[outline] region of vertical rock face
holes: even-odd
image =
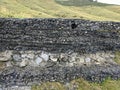
[[[46,81],[54,81],[67,82],[76,78],[82,77],[90,81],[101,81],[105,79],[105,78],[109,76],[113,78],[113,79],[117,79],[120,78],[120,66],[116,63],[114,62],[115,54],[114,54],[116,50],[120,51],[120,22],[101,22],[84,20],[74,19],[8,19],[0,18],[0,62],[4,63],[4,69],[0,70],[0,84],[4,86],[16,85],[20,86],[21,85],[31,85],[31,84],[36,82],[38,83]]]

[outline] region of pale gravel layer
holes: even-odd
[[[115,56],[114,52],[100,52],[85,54],[78,53],[69,51],[70,52],[62,53],[53,53],[41,51],[36,51],[32,50],[28,51],[21,51],[5,50],[7,51],[0,52],[0,62],[4,62],[6,63],[6,67],[15,66],[22,67],[29,66],[40,67],[38,66],[43,67],[49,62],[51,62],[58,63],[64,66],[72,66],[76,65],[91,64],[96,64],[111,63],[115,63],[114,60]]]

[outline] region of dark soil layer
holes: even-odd
[[[70,50],[74,52],[78,52],[85,53],[101,51],[109,51],[120,50],[120,33],[119,35],[120,27],[120,22],[100,22],[84,20],[76,19],[2,19],[1,17],[0,22],[0,50],[43,50],[49,52],[56,52],[54,53],[62,52],[66,52]]]
[[[6,69],[1,72],[0,73],[0,84],[4,86],[12,86],[16,85],[20,86],[36,84],[43,82],[50,81],[57,81],[63,83],[70,82],[70,81],[81,77],[89,81],[96,82],[101,82],[105,80],[106,78],[110,77],[115,80],[120,78],[120,66],[114,64],[110,64],[108,65],[100,65],[82,66],[66,67],[61,66],[57,65],[52,66],[52,67],[36,68],[32,67],[20,68],[17,67],[9,68]]]

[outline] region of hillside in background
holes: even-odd
[[[110,5],[94,2],[90,0],[74,0],[74,3],[73,0],[40,0],[0,0],[0,17],[24,18],[57,18],[74,18],[96,20],[114,21],[120,21],[120,6],[114,5]]]
[[[55,0],[56,2],[62,4],[62,5],[71,6],[82,6],[91,5],[94,6],[92,5],[97,6],[108,6],[110,4],[101,3],[96,0]]]

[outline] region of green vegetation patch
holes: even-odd
[[[116,51],[115,53],[115,57],[114,61],[118,64],[120,65],[120,51]]]
[[[40,85],[34,85],[32,86],[32,90],[120,90],[120,80],[113,80],[109,78],[104,81],[101,83],[92,83],[85,80],[81,78],[79,79],[71,81],[69,84],[64,85],[60,83],[56,82],[47,82]]]

